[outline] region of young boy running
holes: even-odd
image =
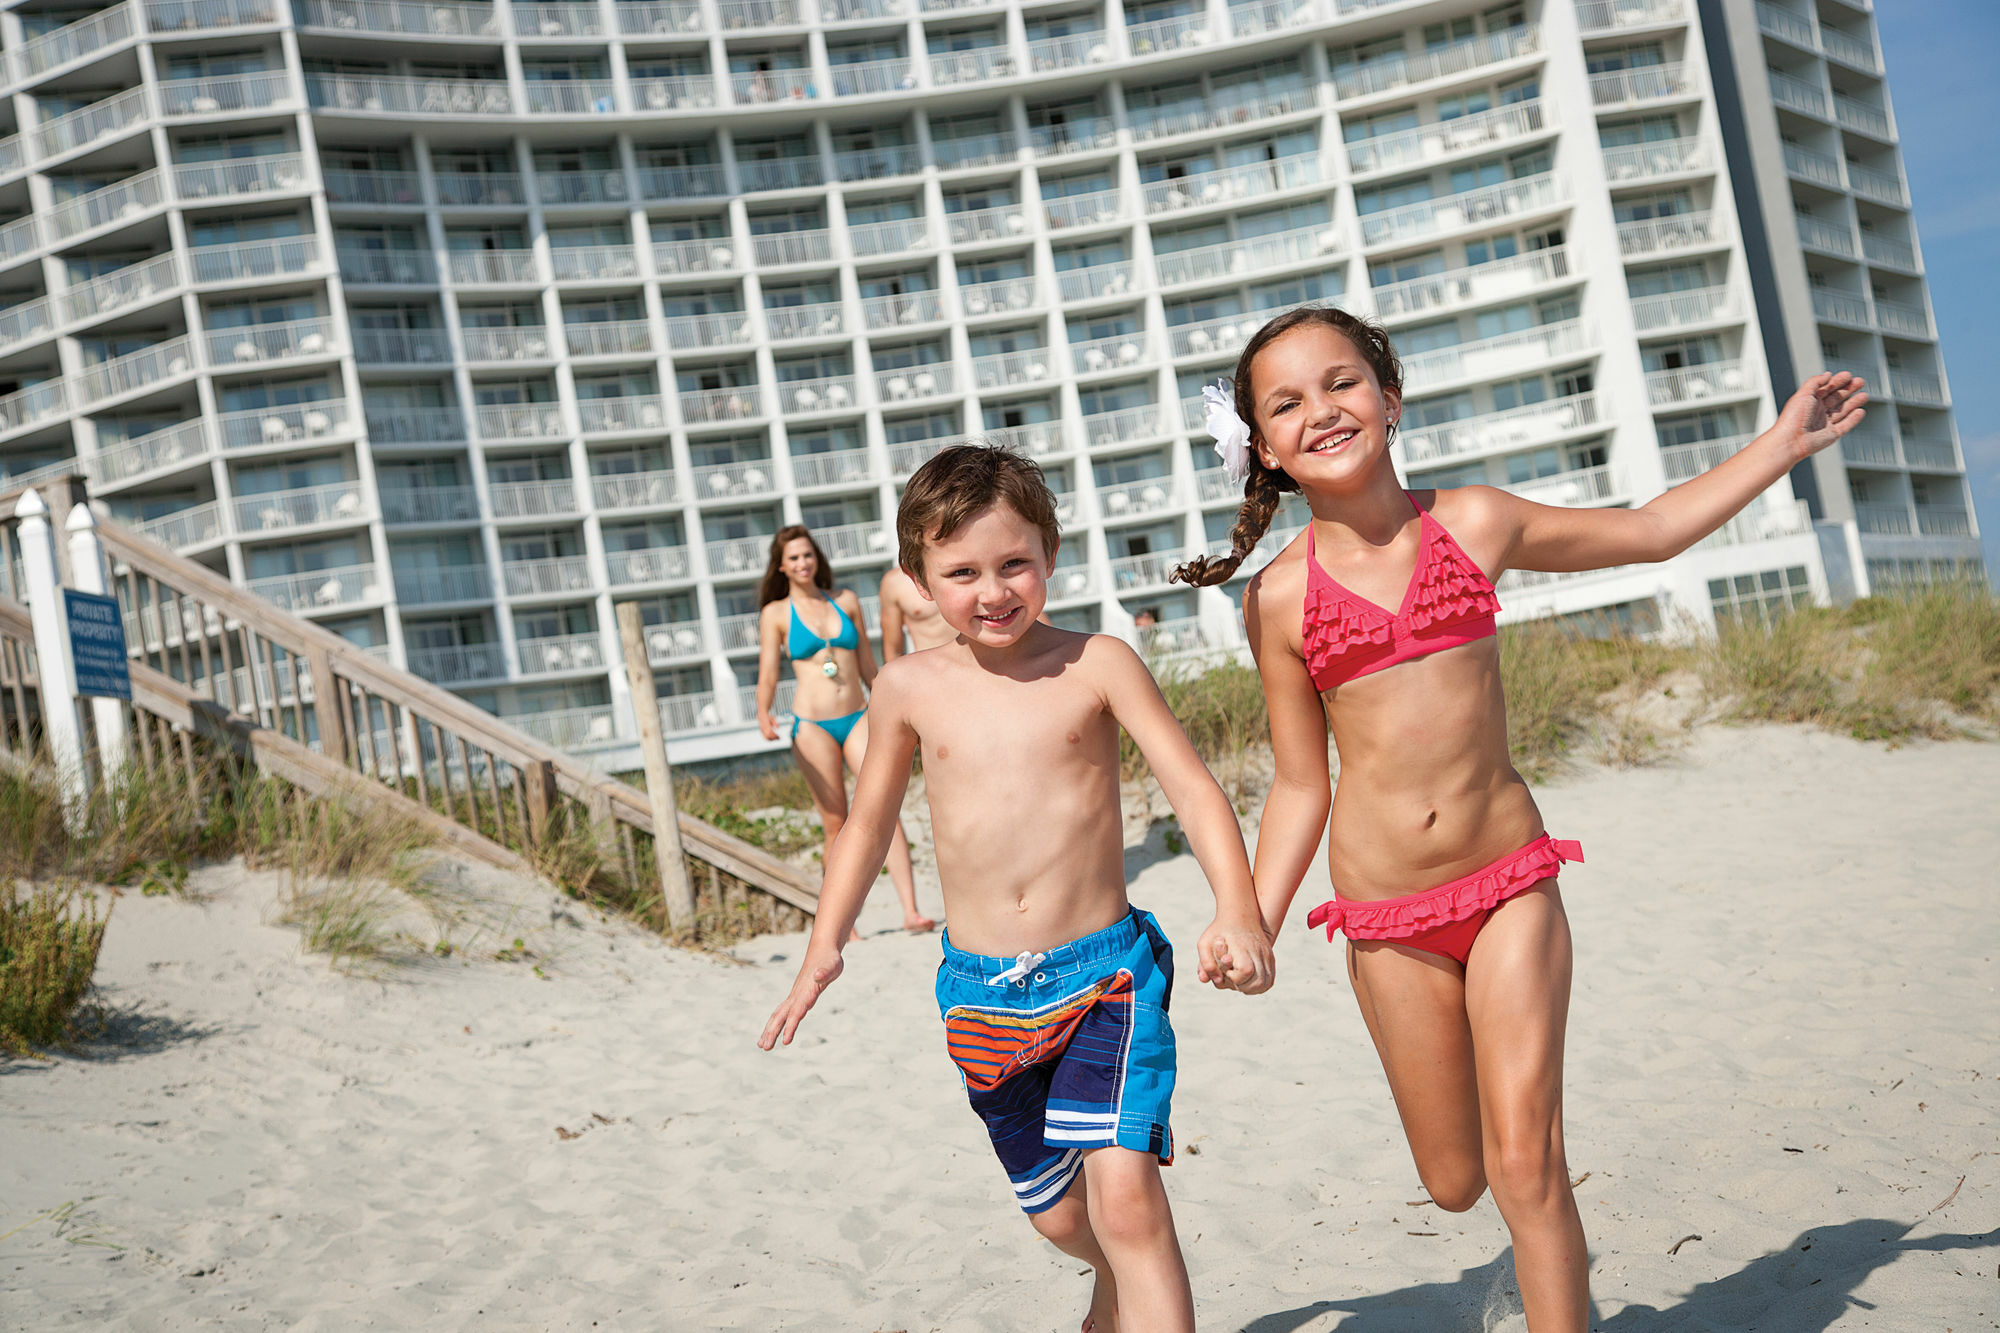
[[[1022,1207],[1039,1233],[1097,1271],[1086,1331],[1193,1329],[1191,1290],[1157,1167],[1172,1160],[1169,1108],[1176,1067],[1168,1009],[1172,950],[1154,919],[1126,899],[1119,786],[1119,727],[1134,738],[1169,800],[1217,899],[1217,917],[1197,942],[1198,979],[1249,994],[1269,989],[1275,971],[1234,810],[1183,734],[1142,661],[1123,641],[1039,624],[1059,539],[1054,500],[1036,464],[998,448],[966,444],[941,451],[910,479],[897,516],[901,562],[959,640],[898,658],[879,671],[869,709],[873,731],[848,820],[828,859],[816,918],[796,983],[764,1027],[760,1047],[786,1042],[843,966],[841,950],[886,852],[917,747],[921,745],[948,926],[936,990],[949,1049]]]

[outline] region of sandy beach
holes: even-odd
[[[945,1056],[930,993],[938,941],[896,933],[894,894],[876,893],[846,972],[790,1051],[760,1054],[752,1040],[791,978],[804,936],[762,936],[723,958],[682,953],[544,889],[462,875],[454,955],[356,977],[331,970],[272,920],[273,877],[206,870],[207,903],[126,895],[117,902],[97,978],[115,1017],[104,1041],[46,1062],[0,1062],[0,1233],[0,1326],[10,1329],[604,1329],[1075,1330],[1086,1282],[1021,1219]],[[1584,843],[1588,862],[1563,876],[1580,955],[1569,1046],[1568,1136],[1604,1331],[2000,1329],[2000,744],[1875,746],[1796,728],[1707,729],[1650,767],[1580,770],[1540,790],[1550,829]],[[1259,1333],[1522,1329],[1503,1225],[1490,1202],[1454,1216],[1426,1204],[1341,969],[1341,950],[1302,930],[1319,871],[1281,942],[1279,987],[1256,1000],[1182,985],[1176,1000],[1179,1161],[1166,1173],[1204,1327]],[[1155,834],[1129,851],[1133,896],[1189,950],[1211,902],[1194,863]]]

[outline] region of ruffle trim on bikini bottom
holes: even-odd
[[[1467,918],[1497,905],[1556,873],[1562,863],[1584,861],[1579,841],[1558,841],[1547,834],[1474,875],[1417,894],[1385,900],[1359,901],[1336,898],[1313,909],[1306,919],[1309,928],[1325,925],[1329,941],[1338,930],[1352,939],[1402,939]]]

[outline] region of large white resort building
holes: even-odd
[[[1869,0],[587,0],[129,0],[96,10],[30,0],[0,8],[9,131],[0,153],[0,475],[81,469],[112,514],[279,603],[555,741],[625,767],[636,742],[613,605],[638,601],[676,759],[720,758],[767,748],[754,729],[756,581],[778,526],[806,522],[872,611],[901,480],[943,444],[978,435],[1040,458],[1066,505],[1054,619],[1131,636],[1162,656],[1239,644],[1241,579],[1200,593],[1166,582],[1184,554],[1224,545],[1239,499],[1217,470],[1197,399],[1264,317],[1300,302],[1335,302],[1388,323],[1408,370],[1399,459],[1412,485],[1492,482],[1559,505],[1636,505],[1739,448],[1802,378],[1829,366],[1863,373],[1879,401],[1864,429],[1674,563],[1503,583],[1508,618],[1597,613],[1645,631],[1976,569],[1979,551]]]

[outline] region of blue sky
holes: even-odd
[[[1930,290],[1990,573],[2000,574],[2000,392],[1993,376],[2000,357],[2000,171],[2000,81],[1995,80],[1994,55],[2000,51],[2000,5],[1993,0],[1878,0],[1875,12]]]

